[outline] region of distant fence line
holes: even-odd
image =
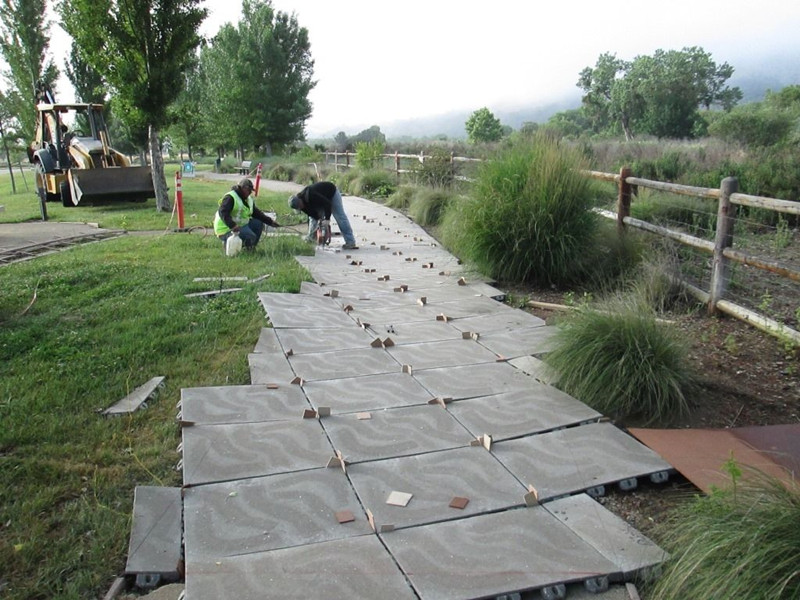
[[[381,154],[380,159],[393,161],[394,168],[388,170],[393,170],[398,177],[401,174],[414,172],[414,169],[403,169],[401,164],[403,160],[418,162],[423,165],[426,160],[434,157],[431,155],[427,155],[422,152],[418,154],[403,154],[396,152],[389,154]],[[344,152],[324,152],[326,164],[332,164],[335,172],[340,167],[347,169],[352,167],[351,158],[355,159],[356,153],[346,151]],[[455,156],[453,152],[450,152],[450,162],[455,173],[455,164],[459,162],[482,162],[482,159]],[[329,158],[333,159],[332,163]]]
[[[634,177],[630,169],[624,166],[619,174],[590,171],[584,173],[592,178],[616,183],[618,187],[616,213],[605,210],[596,210],[601,216],[616,220],[619,232],[624,233],[626,227],[632,227],[665,237],[712,255],[711,281],[709,291],[702,290],[686,282],[680,282],[685,290],[706,304],[709,315],[719,311],[749,323],[766,332],[800,345],[800,332],[759,313],[724,299],[730,277],[731,262],[735,262],[771,272],[794,282],[800,282],[800,269],[771,259],[766,259],[732,248],[737,205],[753,207],[793,215],[800,215],[800,202],[749,195],[738,192],[738,179],[731,177],[723,179],[718,189],[696,187],[656,181]],[[714,241],[705,240],[683,232],[649,223],[630,216],[631,197],[636,186],[687,196],[717,200],[717,215]]]

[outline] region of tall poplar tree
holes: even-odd
[[[73,38],[86,62],[99,73],[108,84],[114,97],[115,113],[132,131],[146,125],[148,132],[148,144],[158,211],[170,210],[158,132],[168,124],[168,107],[178,96],[183,86],[183,73],[201,40],[198,30],[207,13],[206,9],[200,7],[201,0],[64,0],[60,9],[64,27]]]

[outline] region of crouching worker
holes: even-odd
[[[313,241],[321,220],[329,221],[332,215],[337,223],[345,242],[342,249],[357,249],[356,241],[350,224],[344,209],[341,195],[335,184],[325,181],[310,185],[288,199],[289,208],[304,212],[309,218],[309,230],[307,240]]]
[[[214,217],[214,233],[223,243],[223,247],[229,237],[234,233],[238,233],[244,248],[254,248],[259,241],[263,231],[264,224],[279,228],[278,223],[255,206],[252,194],[254,187],[250,179],[244,178],[220,199],[220,206]]]

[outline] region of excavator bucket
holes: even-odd
[[[89,169],[69,169],[68,176],[73,204],[101,204],[120,200],[135,201],[144,201],[155,196],[150,166],[144,167],[113,167]]]

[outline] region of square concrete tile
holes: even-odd
[[[412,366],[414,370],[430,369],[434,368],[483,363],[494,363],[497,358],[495,354],[482,346],[472,339],[456,339],[450,340],[418,343],[394,346],[387,349],[388,353],[394,357],[400,364]]]
[[[633,579],[638,572],[664,562],[668,557],[666,553],[654,543],[627,523],[585,494],[579,494],[547,503],[542,506],[609,560],[615,564],[625,580]]]
[[[398,372],[392,373],[351,378],[311,381],[304,384],[303,389],[312,405],[316,408],[322,406],[331,408],[334,413],[341,413],[376,410],[395,407],[425,404],[434,397],[409,374]]]
[[[553,387],[532,380],[525,391],[516,391],[454,402],[448,405],[448,411],[476,437],[488,433],[495,442],[507,439],[598,420],[602,415],[590,407]]]
[[[508,358],[513,358],[530,355],[537,355],[549,352],[554,348],[557,328],[553,326],[538,326],[533,327],[496,332],[480,336],[479,343],[498,355]]]
[[[391,338],[392,342],[397,345],[412,344],[423,342],[450,340],[462,340],[462,333],[454,328],[448,323],[442,321],[431,320],[422,322],[404,323],[371,323],[369,331],[379,336],[383,341],[387,337]]]
[[[181,420],[199,424],[213,424],[240,423],[296,419],[310,405],[299,386],[293,385],[287,381],[280,384],[277,389],[270,389],[265,384],[253,385],[183,388],[181,392]]]
[[[382,323],[391,323],[396,324],[420,322],[435,322],[437,313],[429,307],[410,303],[407,305],[401,306],[381,307],[371,308],[364,306],[357,308],[350,314],[353,319],[359,319],[363,322],[373,324]]]
[[[443,302],[436,302],[431,304],[431,308],[435,309],[439,313],[444,313],[450,318],[454,319],[485,315],[513,313],[517,310],[486,296],[474,296]]]
[[[468,445],[475,438],[439,404],[369,411],[365,413],[353,413],[328,417],[321,421],[330,438],[334,448],[341,451],[348,462],[353,463],[422,453]]]
[[[190,485],[218,482],[310,469],[325,466],[334,453],[329,441],[318,420],[314,419],[302,419],[302,415],[298,414],[297,420],[242,424],[195,426],[182,428],[183,446],[183,484]]]
[[[670,465],[648,448],[610,423],[594,423],[497,443],[492,446],[492,453],[525,485],[531,484],[536,488],[540,501],[551,499],[615,483],[625,479],[635,478],[672,469]]]
[[[545,325],[544,321],[535,316],[520,310],[515,310],[510,312],[506,311],[484,315],[454,319],[451,324],[459,330],[464,331],[476,332],[484,336],[496,332],[534,327],[540,327]]]
[[[250,371],[251,383],[256,384],[267,384],[276,383],[280,385],[287,384],[295,378],[295,374],[287,358],[283,354],[269,353],[250,353],[248,356],[248,362]]]
[[[495,597],[516,592],[587,579],[615,572],[618,568],[540,506],[477,516],[467,519],[404,529],[380,535],[421,598],[425,600],[460,600]]]
[[[341,308],[329,298],[305,294],[286,293],[274,292],[259,292],[258,295],[259,300],[264,308],[268,313],[272,310],[289,311],[295,310],[305,312],[323,312]]]
[[[283,349],[277,336],[276,330],[274,328],[264,327],[261,331],[258,340],[254,349],[254,352],[259,353],[274,353],[279,354],[283,353]]]
[[[354,320],[349,317],[338,304],[325,299],[329,304],[323,309],[290,309],[274,307],[267,310],[267,315],[274,328],[331,328],[350,327],[355,325]],[[295,294],[296,297],[312,297]]]
[[[311,599],[342,600],[389,598],[393,600],[417,600],[416,596],[390,555],[374,534],[233,557],[186,560],[186,598],[193,600],[218,600],[222,598],[241,600],[262,600],[267,597],[289,600],[307,600]]]
[[[133,514],[125,574],[152,574],[167,577],[177,577],[181,553],[181,522],[182,510],[181,489],[155,486],[136,486],[134,493]]]
[[[455,399],[462,399],[528,389],[534,380],[511,366],[503,362],[497,362],[463,366],[446,367],[413,372],[413,377],[435,397],[449,397]]]
[[[452,519],[463,519],[471,515],[523,505],[526,489],[488,452],[480,445],[372,462],[357,463],[348,467],[348,474],[364,507],[372,512],[378,529],[388,525],[399,528]],[[403,507],[387,504],[386,500],[393,491],[413,494],[409,503]],[[454,497],[468,497],[469,502],[463,511],[449,506]]]
[[[373,533],[372,529],[344,472],[339,468],[323,468],[313,470],[192,487],[185,490],[184,501],[185,545],[187,559],[225,557],[277,549]],[[336,512],[348,509],[356,518],[352,522],[340,524],[336,517]]]
[[[291,351],[295,354],[317,353],[332,351],[342,351],[368,348],[375,337],[354,323],[347,327],[333,328],[283,328],[276,330],[276,334],[285,352]]]
[[[306,381],[338,379],[355,377],[374,374],[401,372],[401,365],[391,355],[381,348],[368,347],[363,349],[354,349],[343,352],[325,352],[310,354],[302,354],[290,356],[289,361],[295,373]]]

